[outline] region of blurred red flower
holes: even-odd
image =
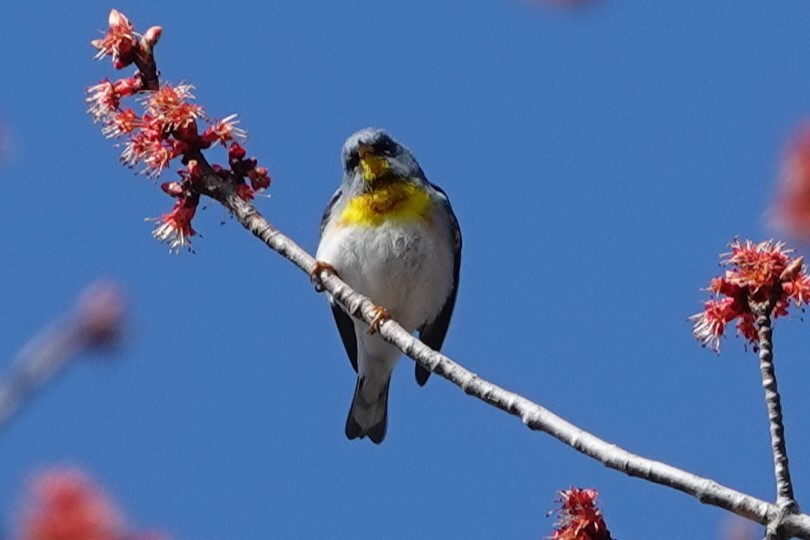
[[[792,139],[785,154],[781,175],[775,199],[771,209],[771,214],[775,224],[796,239],[806,242],[810,241],[810,124],[806,124]]]
[[[124,534],[123,521],[117,509],[108,497],[79,470],[59,468],[47,471],[36,477],[31,484],[30,498],[25,509],[20,536],[21,540],[120,540]]]
[[[19,540],[169,540],[168,536],[153,532],[139,533],[128,529],[120,512],[110,498],[83,472],[74,468],[59,467],[39,473],[31,482],[21,521]]]

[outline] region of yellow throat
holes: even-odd
[[[372,182],[378,179],[383,173],[389,169],[389,165],[386,160],[372,154],[368,154],[367,152],[362,152],[362,156],[360,162],[364,179],[368,182]]]
[[[385,221],[407,222],[413,220],[426,218],[432,206],[432,201],[426,191],[418,185],[402,180],[391,180],[351,199],[341,214],[341,224],[346,225],[379,226]]]

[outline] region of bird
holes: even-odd
[[[401,354],[400,350],[383,340],[376,331],[384,320],[392,318],[410,333],[418,331],[420,340],[436,351],[441,348],[446,336],[456,301],[459,284],[462,240],[459,224],[445,191],[429,181],[411,151],[381,129],[365,128],[349,136],[342,148],[343,179],[323,213],[313,278],[316,282],[323,271],[333,272],[357,292],[368,297],[377,305],[371,326],[349,316],[331,295],[327,296],[346,353],[357,375],[354,393],[345,428],[347,439],[368,438],[377,445],[385,439],[388,421],[388,396],[392,372]],[[427,381],[430,371],[416,363],[416,382],[422,387]]]

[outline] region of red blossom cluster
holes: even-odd
[[[177,158],[188,167],[179,171],[180,181],[162,184],[163,191],[177,199],[173,210],[159,218],[152,236],[169,243],[171,252],[190,247],[190,240],[196,233],[190,224],[199,203],[202,151],[218,144],[228,149],[228,168],[212,166],[219,176],[235,186],[236,193],[245,200],[252,199],[257,193],[269,187],[271,180],[266,168],[258,165],[256,158],[246,158],[246,151],[238,142],[247,138],[247,132],[237,126],[236,114],[217,121],[210,119],[200,105],[191,102],[194,98],[192,85],[158,84],[153,49],[162,32],[161,27],[152,27],[142,35],[135,33],[133,26],[125,16],[116,10],[112,10],[109,17],[109,28],[104,37],[91,43],[98,51],[96,58],[112,57],[114,68],[120,69],[133,64],[138,68],[134,76],[114,81],[105,80],[89,88],[86,101],[91,105],[88,111],[95,123],[102,123],[102,133],[108,137],[123,139],[121,161],[129,167],[139,167],[146,176],[157,177]],[[140,94],[141,115],[131,108],[122,108],[122,100]],[[200,122],[205,122],[205,129],[200,129]]]
[[[29,499],[26,504],[20,530],[20,540],[160,540],[159,536],[150,533],[139,534],[128,531],[119,512],[108,496],[85,475],[80,471],[73,469],[55,469],[43,473],[33,480],[30,490]]]
[[[596,507],[597,491],[593,489],[583,489],[573,487],[560,492],[558,498],[561,506],[556,512],[558,517],[553,534],[549,540],[611,540],[610,532],[607,528],[601,510]]]
[[[772,304],[771,316],[775,318],[787,314],[791,302],[798,306],[804,306],[810,299],[810,281],[803,257],[792,258],[793,250],[787,249],[782,242],[765,241],[757,244],[750,241],[741,242],[737,239],[730,244],[731,252],[722,255],[721,263],[728,268],[723,276],[712,279],[708,290],[717,296],[705,302],[703,311],[690,317],[693,322],[693,334],[703,346],[718,352],[721,338],[728,324],[737,319],[736,329],[756,350],[757,344],[757,332],[752,305]]]

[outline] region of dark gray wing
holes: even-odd
[[[419,331],[420,340],[437,352],[442,346],[448,330],[455,304],[459,285],[462,239],[459,225],[445,194],[440,188],[431,184],[433,188],[443,195],[445,199],[445,204],[451,219],[451,225],[454,237],[454,270],[452,290],[437,318],[430,323],[423,326]],[[415,374],[417,383],[422,386],[426,383],[430,375],[430,371],[417,364]]]
[[[350,316],[346,314],[338,304],[330,300],[331,309],[342,341],[345,349],[353,368],[357,373],[357,340],[353,321]],[[324,211],[320,225],[320,234],[322,235],[329,219],[331,213],[337,201],[341,195],[341,191],[339,188],[331,198]]]
[[[329,218],[335,205],[340,197],[342,192],[339,188],[333,195],[329,201],[323,213],[320,225],[319,234],[322,236],[325,228],[327,224]]]
[[[333,315],[339,331],[343,344],[352,366],[356,372],[358,371],[357,360],[357,340],[354,323],[351,317],[345,313],[341,307],[336,303],[330,302]]]

